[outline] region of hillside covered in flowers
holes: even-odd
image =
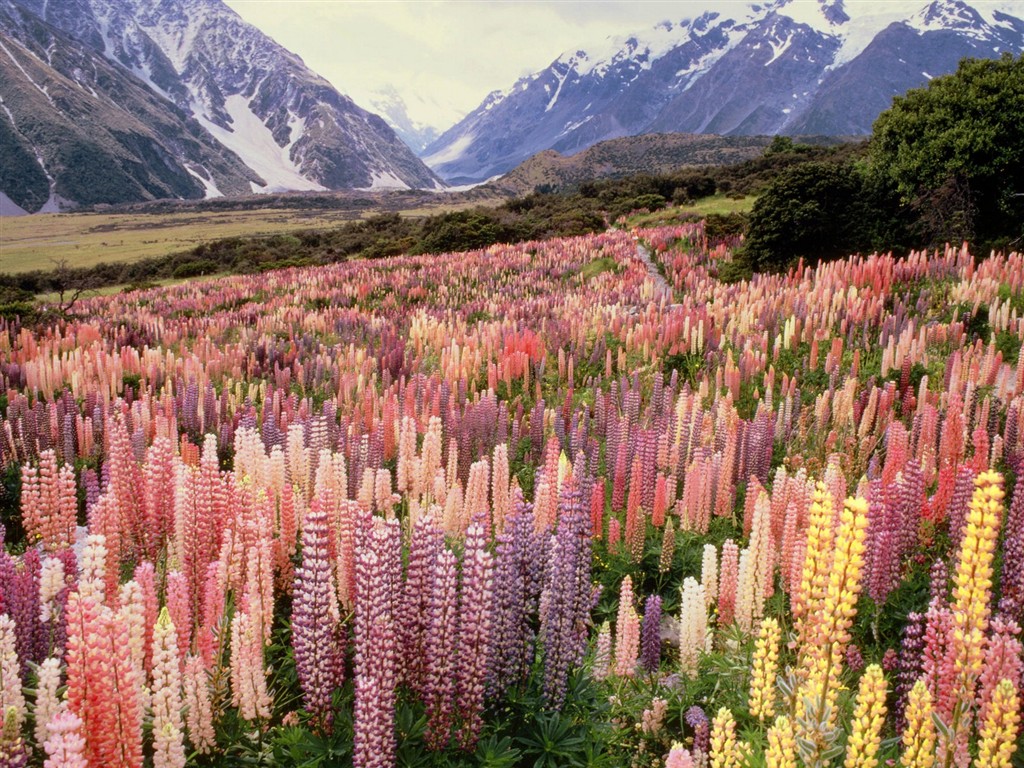
[[[1024,593],[1024,359],[1024,255],[977,255],[964,248],[853,258],[729,283],[730,243],[709,244],[700,223],[491,247],[471,253],[395,257],[234,277],[88,299],[66,320],[38,328],[0,320],[0,454],[4,546],[0,558],[0,765],[91,768],[184,765],[523,766],[953,768],[1019,765]]]

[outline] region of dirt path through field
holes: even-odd
[[[671,302],[673,299],[673,292],[671,287],[653,262],[650,250],[642,242],[637,242],[637,256],[645,265],[649,276],[657,288],[659,293],[664,292],[668,297]]]

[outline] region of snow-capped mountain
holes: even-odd
[[[21,212],[56,211],[84,204],[116,203],[168,197],[197,198],[215,194],[245,194],[262,179],[215,139],[194,119],[88,45],[69,36],[9,2],[0,4],[0,216]]]
[[[547,148],[570,154],[607,139],[653,132],[709,133],[730,135],[783,134],[865,135],[894,96],[954,70],[963,56],[991,57],[1024,51],[1024,2],[1017,0],[935,0],[927,4],[921,0],[772,0],[734,11],[735,5],[678,22],[666,21],[645,32],[607,40],[605,45],[563,53],[547,68],[520,79],[508,90],[492,92],[477,108],[423,151],[425,162],[452,184],[477,182],[504,173],[528,157]]]
[[[439,188],[440,182],[380,117],[360,107],[303,64],[302,60],[247,23],[220,0],[0,0],[4,19],[18,19],[21,35],[0,19],[0,33],[16,41],[42,28],[53,30],[53,37],[64,35],[113,64],[111,76],[148,88],[174,112],[198,125],[205,140],[240,161],[247,170],[251,192],[396,187]],[[207,178],[200,191],[208,196],[229,191],[219,188],[214,175],[199,173]],[[0,94],[6,100],[12,95],[4,82]],[[189,157],[175,158],[179,165],[188,165]],[[81,79],[71,73],[63,73],[73,81]],[[116,96],[109,93],[105,96],[116,103]],[[129,115],[133,108],[121,105]]]
[[[445,128],[449,127],[466,115],[464,110],[457,110],[443,103],[443,94],[421,92],[403,98],[393,86],[387,86],[379,89],[362,101],[366,106],[381,116],[395,131],[402,140],[418,155],[439,137]]]

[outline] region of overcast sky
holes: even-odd
[[[545,67],[564,50],[602,41],[609,36],[641,31],[665,19],[675,21],[696,15],[711,4],[710,0],[610,0],[585,2],[572,0],[224,0],[237,13],[305,60],[306,64],[364,106],[369,104],[371,93],[392,84],[408,104],[410,117],[446,128],[477,106],[491,90],[507,88],[520,76]],[[720,8],[747,4],[720,0],[712,4]]]

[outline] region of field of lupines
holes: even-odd
[[[0,324],[0,462],[7,490],[0,572],[0,766],[254,765],[475,766],[935,767],[1020,765],[1024,541],[1024,422],[1024,256],[973,257],[967,250],[858,258],[728,285],[716,278],[731,257],[728,243],[710,248],[699,224],[506,246],[468,254],[395,258],[223,279],[88,300],[75,318],[44,329]],[[639,259],[637,239],[653,254],[653,266]]]

